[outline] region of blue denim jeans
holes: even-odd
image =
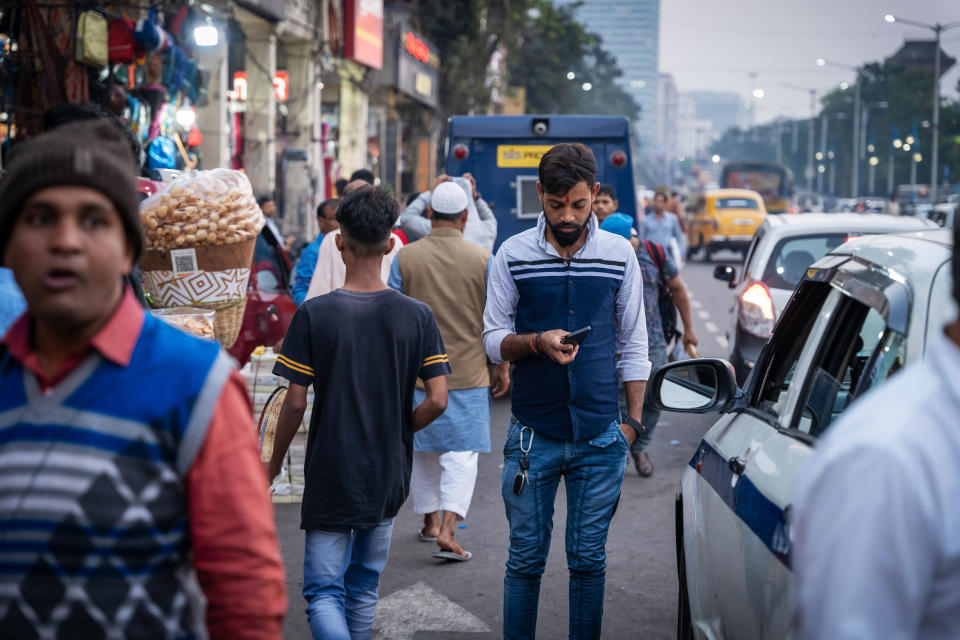
[[[555,498],[560,479],[564,478],[567,498],[566,551],[569,573],[569,638],[578,639],[600,639],[605,581],[605,547],[610,522],[618,504],[625,466],[628,444],[617,423],[612,423],[603,433],[588,441],[555,440],[536,433],[529,451],[529,482],[517,496],[513,491],[514,479],[519,467],[521,430],[527,446],[531,432],[514,418],[510,424],[504,447],[502,494],[510,530],[510,544],[504,584],[504,618],[503,637],[507,640],[531,639],[535,637],[540,584],[550,546]]]
[[[332,532],[309,529],[306,534],[303,595],[308,604],[306,610],[313,638],[328,640],[365,640],[370,639],[377,601],[380,576],[387,560],[393,524],[391,517],[375,528],[345,532]]]

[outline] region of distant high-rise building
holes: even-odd
[[[684,93],[692,99],[694,106],[694,119],[712,121],[714,130],[721,133],[732,127],[744,127],[746,116],[744,108],[745,102],[739,94],[731,92],[711,91],[690,91]]]
[[[641,108],[639,120],[635,125],[640,142],[641,153],[649,158],[657,154],[657,138],[659,19],[660,0],[582,0],[576,14],[577,19],[585,25],[587,30],[602,37],[603,47],[614,56],[623,75],[619,79],[619,83],[634,99]],[[554,0],[559,6],[571,4],[577,0]]]

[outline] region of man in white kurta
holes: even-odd
[[[795,501],[793,566],[796,578],[798,640],[951,639],[960,637],[960,400],[960,319],[928,335],[924,361],[904,370],[886,384],[857,401],[820,442],[810,465],[801,477]],[[960,258],[957,245],[960,230],[955,231],[953,265],[953,297],[960,302]]]

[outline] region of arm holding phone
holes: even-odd
[[[564,344],[561,339],[570,333],[562,328],[538,333],[522,334],[511,334],[505,337],[500,346],[501,358],[505,361],[515,361],[533,355],[544,354],[563,366],[569,364],[575,359],[580,345]]]

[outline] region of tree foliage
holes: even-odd
[[[623,115],[633,119],[639,110],[632,97],[614,83],[621,73],[612,55],[603,49],[601,38],[587,31],[574,17],[575,6],[557,7],[547,0],[414,0],[411,5],[420,31],[437,46],[442,60],[439,94],[443,119],[451,115],[485,113],[489,110],[493,88],[522,87],[526,89],[527,113],[586,113]],[[506,77],[491,74],[491,61],[499,51],[506,56]],[[591,82],[592,91],[583,91],[582,82]],[[577,74],[574,81],[567,80],[569,70]]]

